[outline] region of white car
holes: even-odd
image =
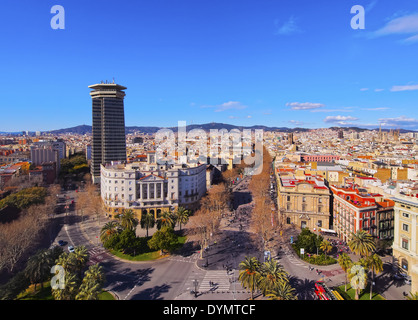
[[[73,246],[68,246],[69,253],[70,252],[74,252],[75,250]]]

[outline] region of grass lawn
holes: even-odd
[[[113,295],[106,291],[103,291],[103,292],[99,294],[98,299],[99,300],[116,300]]]
[[[126,254],[125,254],[118,250],[110,250],[111,253],[116,256],[122,259],[132,261],[146,261],[155,260],[164,257],[168,256],[166,255],[161,256],[159,250],[145,253],[143,253],[133,256]],[[180,236],[182,237],[178,237],[178,241],[176,246],[176,250],[182,247],[186,241],[187,237],[185,236]]]
[[[351,288],[351,287],[348,283],[347,288],[347,292],[345,292],[345,286],[343,285],[339,287],[336,288],[337,290],[345,300],[355,300],[355,290]],[[366,289],[362,290],[362,291],[359,296],[359,300],[370,300],[370,288],[366,286]],[[385,300],[382,296],[378,294],[373,292],[372,296],[372,300]]]
[[[133,256],[125,254],[117,250],[110,250],[111,253],[117,257],[118,257],[125,260],[134,261],[144,261],[155,260],[161,257],[160,254],[160,250],[156,251],[144,253]]]
[[[18,295],[16,299],[19,300],[54,300],[54,299],[51,292],[50,281],[46,281],[45,283],[44,281],[44,287],[42,290],[40,284],[37,285],[37,289],[34,293],[33,289],[35,287],[32,285],[23,292]]]

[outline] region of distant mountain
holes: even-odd
[[[237,129],[241,131],[244,129],[250,129],[252,130],[261,129],[265,131],[279,131],[283,132],[308,131],[312,129],[300,128],[274,127],[270,127],[261,125],[247,126],[238,126],[229,124],[219,123],[213,123],[201,124],[192,124],[186,126],[186,130],[189,131],[195,129],[202,129],[208,131],[211,129],[225,129],[229,131],[232,129]],[[57,134],[65,134],[69,133],[78,134],[86,134],[91,133],[92,127],[89,125],[82,125],[69,128],[48,131],[48,133]],[[175,133],[179,129],[176,127],[156,127],[134,126],[126,126],[125,129],[126,133],[142,132],[143,133],[152,134],[163,128],[172,129]]]
[[[252,130],[261,129],[267,132],[271,131],[290,132],[306,132],[312,130],[312,129],[305,128],[272,127],[260,125],[248,126],[238,126],[229,124],[210,122],[212,123],[200,124],[195,124],[187,125],[186,130],[189,131],[195,129],[202,129],[208,132],[211,129],[225,129],[229,131],[232,129],[237,129],[241,131],[244,129],[250,129]],[[90,125],[80,125],[78,126],[50,131],[46,131],[46,133],[57,134],[66,134],[70,133],[75,134],[91,134],[92,128]],[[148,134],[152,134],[165,127],[147,126],[126,126],[125,129],[126,133],[130,133],[139,132]],[[328,129],[337,130],[352,131],[361,132],[366,131],[379,130],[379,128],[369,129],[354,127],[331,127]],[[400,129],[400,133],[416,132],[418,131],[410,130]],[[12,133],[10,132],[0,132],[0,134],[21,134],[21,132]],[[167,127],[174,132],[177,132],[177,127]],[[388,129],[382,129],[382,131],[391,131]]]
[[[79,134],[83,135],[84,134],[91,133],[92,129],[92,126],[88,125],[80,125],[74,127],[49,131],[46,133],[59,134],[64,134],[68,133]]]

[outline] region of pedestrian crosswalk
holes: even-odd
[[[212,291],[216,292],[219,291],[229,291],[231,286],[231,282],[233,278],[232,274],[228,274],[226,270],[210,270],[206,272],[206,273],[203,279],[200,284],[199,288],[199,292]]]
[[[105,262],[107,261],[109,257],[107,252],[106,251],[103,247],[98,246],[96,247],[91,248],[93,249],[88,250],[89,256],[89,260],[88,264],[91,265],[96,264],[101,262]]]
[[[307,263],[302,262],[297,256],[296,258],[294,251],[287,247],[285,247],[283,251],[285,254],[288,260],[292,265],[296,265],[300,267],[309,268],[306,264]]]
[[[167,259],[171,261],[182,262],[194,263],[199,257],[199,253],[196,252],[189,256],[173,255],[172,255]]]

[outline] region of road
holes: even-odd
[[[258,236],[249,231],[249,223],[252,209],[251,194],[248,189],[249,177],[234,187],[234,211],[221,220],[221,232],[218,238],[203,255],[203,259],[199,259],[199,252],[193,251],[183,254],[173,255],[168,258],[145,262],[131,262],[118,259],[106,252],[98,240],[100,228],[108,220],[102,219],[99,224],[93,217],[81,222],[80,216],[76,216],[74,211],[69,211],[68,215],[60,214],[62,223],[58,231],[54,243],[60,240],[66,241],[65,250],[69,244],[74,246],[85,245],[89,251],[91,264],[100,263],[106,272],[106,280],[105,289],[109,290],[122,300],[208,300],[212,299],[221,300],[241,300],[248,299],[249,295],[241,286],[237,280],[239,264],[247,256],[255,256],[262,262],[263,256]],[[314,294],[314,285],[315,281],[322,279],[331,287],[345,283],[345,276],[341,268],[337,265],[318,268],[321,272],[319,274],[306,263],[296,256],[284,239],[288,239],[291,234],[297,236],[298,231],[289,227],[277,245],[277,250],[271,254],[285,269],[289,273],[292,286],[296,289],[299,300],[311,300],[316,298]],[[385,271],[377,277],[376,285],[386,298],[392,300],[403,300],[402,292],[409,292],[410,286],[404,285],[391,280],[390,263],[385,259]],[[190,292],[197,287],[199,293],[196,297]],[[67,195],[72,199],[75,194],[68,191]]]

